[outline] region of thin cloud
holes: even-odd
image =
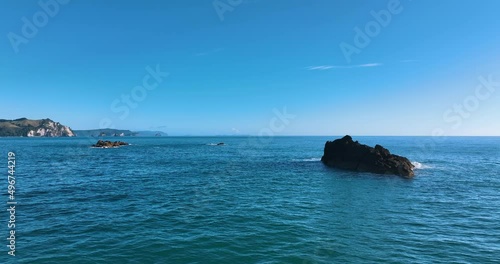
[[[381,63],[370,63],[366,64],[357,65],[354,67],[376,67],[384,65]]]
[[[310,66],[306,68],[309,70],[320,70],[339,69],[344,69],[357,68],[376,67],[384,65],[381,63],[365,63],[367,64],[349,65],[328,65],[314,66]]]
[[[306,69],[311,70],[327,70],[333,68],[334,68],[334,66],[326,65],[322,66],[311,66]]]

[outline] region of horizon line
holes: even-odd
[[[168,134],[163,136],[97,136],[92,138],[132,138],[151,137],[155,138],[176,137],[254,137],[256,138],[264,136],[256,135],[171,135],[167,133],[162,131],[157,132],[162,132]],[[437,138],[460,137],[500,137],[500,135],[453,135],[443,136],[421,135],[355,135],[351,134],[348,136],[355,137],[420,137]],[[328,137],[341,138],[347,135],[275,135],[273,136],[269,136],[270,138],[279,137]],[[32,137],[22,136],[10,136],[4,137],[0,136],[0,138],[18,138],[22,137],[27,138],[85,138],[89,136],[55,137],[50,137],[36,136]]]

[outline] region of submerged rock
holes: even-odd
[[[392,154],[386,149],[378,144],[374,148],[353,141],[351,137],[348,135],[340,139],[326,142],[324,150],[324,155],[321,160],[325,165],[341,169],[364,172],[370,172],[380,174],[393,174],[408,178],[415,176],[413,170],[414,167],[407,158]]]
[[[121,147],[119,146],[129,145],[129,143],[124,142],[120,141],[116,141],[112,142],[113,141],[106,141],[100,140],[95,144],[91,146],[93,147],[104,148]]]

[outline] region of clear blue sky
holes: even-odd
[[[6,0],[1,2],[0,15],[0,87],[1,91],[0,118],[50,118],[77,129],[99,128],[101,120],[107,120],[113,127],[133,130],[158,129],[176,135],[257,134],[268,127],[275,135],[429,135],[438,129],[447,135],[500,135],[500,2],[495,0],[474,1],[428,0],[394,2],[390,1],[277,0],[271,1],[248,0],[230,7],[227,0],[220,0],[215,7],[212,0],[132,1],[73,0],[65,4],[49,5],[48,12],[35,1]],[[153,90],[140,90],[148,66],[153,67],[170,74]],[[284,106],[293,118],[284,126],[279,122],[269,123],[276,118],[273,108],[282,111]],[[135,109],[121,101],[123,95],[130,95],[134,90],[141,100]],[[370,44],[356,46],[357,26],[365,35],[368,24]],[[481,77],[497,82],[496,86],[480,87],[476,96]],[[341,46],[346,44],[359,50],[346,58]],[[37,18],[36,34],[27,30],[23,16],[31,24]],[[382,21],[377,23],[371,11],[380,14]],[[384,16],[388,11],[391,16],[390,22]],[[466,103],[465,109],[453,107]],[[130,111],[127,116],[123,107]]]

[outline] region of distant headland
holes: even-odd
[[[50,119],[31,120],[26,118],[20,118],[12,120],[0,119],[0,137],[72,137],[76,136],[73,130],[69,127],[61,124]]]
[[[109,137],[114,136],[118,137],[125,136],[168,136],[168,134],[161,131],[135,131],[115,129],[106,128],[104,129],[78,130],[73,130],[68,126],[52,120],[48,118],[44,119],[36,120],[24,118],[10,120],[4,119],[0,119],[0,137]]]

